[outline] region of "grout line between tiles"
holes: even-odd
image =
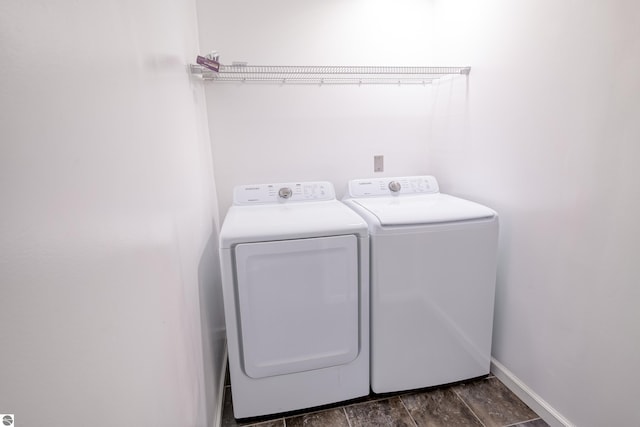
[[[518,425],[523,424],[542,419],[542,418],[538,416],[538,417],[524,421],[516,422],[502,427],[513,427]]]
[[[350,418],[347,413],[346,410],[346,406],[342,406],[342,409],[347,420],[348,426],[351,427],[352,427],[350,420]]]
[[[391,398],[388,396],[386,397],[379,397],[371,399],[353,402],[347,404],[342,406],[343,407],[349,407],[361,405],[369,403],[376,402]]]
[[[345,406],[341,406],[331,407],[319,409],[305,411],[305,409],[298,410],[301,412],[294,415],[293,415],[282,417],[285,422],[285,427],[286,427],[286,418],[288,418],[303,417],[308,415],[320,413],[333,410],[338,410],[347,406],[353,406],[351,405],[347,405]],[[264,421],[264,422],[268,422],[271,420],[266,420],[268,421]],[[246,426],[249,427],[253,427],[251,426]],[[297,412],[299,411],[294,411]]]
[[[404,400],[403,402],[402,396],[398,396],[399,399],[403,407],[409,416],[412,422],[414,423],[415,427],[418,427],[416,420],[413,417],[411,413],[406,406]]]
[[[354,406],[356,406],[367,402],[354,402],[356,403],[352,403],[345,405],[341,406],[344,408]]]
[[[457,398],[470,410],[473,415],[483,427],[487,427],[486,426],[482,421],[476,414],[466,401],[462,398],[454,386],[453,390]]]

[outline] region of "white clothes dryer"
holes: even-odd
[[[413,177],[351,180],[344,202],[362,216],[369,224],[371,267],[371,386],[374,392],[381,393],[435,386],[489,374],[493,318],[498,232],[498,216],[493,210],[476,203],[440,193],[436,179],[430,175]]]
[[[369,394],[369,247],[367,226],[362,218],[335,198],[334,188],[330,182],[294,182],[288,183],[237,186],[234,190],[234,203],[227,213],[220,235],[220,254],[233,407],[236,419],[296,410],[360,397]]]

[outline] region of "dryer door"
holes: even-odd
[[[243,244],[238,244],[235,249],[236,260],[237,288],[240,330],[245,374],[253,378],[258,378],[304,371],[345,364],[355,359],[359,353],[358,251],[356,235],[314,238]]]

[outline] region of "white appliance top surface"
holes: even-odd
[[[241,243],[280,240],[350,234],[367,235],[367,224],[358,214],[336,199],[333,186],[326,182],[321,185],[313,185],[319,183],[301,183],[288,200],[278,201],[277,193],[284,184],[269,184],[243,187],[259,188],[257,190],[235,189],[234,198],[247,191],[256,196],[247,197],[245,201],[235,202],[226,215],[220,234],[220,243],[222,248],[228,248],[235,244]]]
[[[427,224],[468,220],[495,217],[496,213],[488,207],[470,201],[439,193],[439,186],[434,176],[411,176],[407,177],[377,178],[353,180],[349,182],[349,196],[348,203],[362,207],[364,212],[374,216],[382,226],[389,225],[410,225]]]
[[[491,209],[477,203],[443,194],[438,193],[433,194],[393,197],[394,196],[351,199],[354,203],[358,204],[375,216],[382,225],[407,225],[426,224],[459,221],[494,217],[496,213]]]

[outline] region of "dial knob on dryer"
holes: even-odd
[[[289,199],[292,195],[292,189],[288,187],[281,187],[278,192],[278,196],[283,199]]]
[[[390,183],[389,181],[388,187],[390,191],[396,193],[400,191],[401,189],[401,184],[397,181],[391,181]]]

